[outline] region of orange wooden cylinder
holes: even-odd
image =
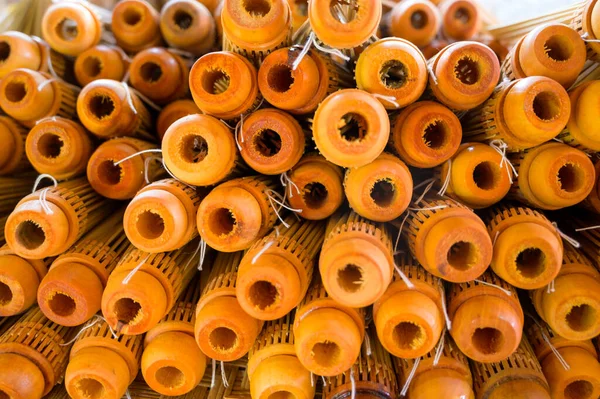
[[[371,163],[367,165],[352,169],[347,169],[344,180],[344,187],[346,196],[352,209],[360,215],[368,219],[379,222],[390,221],[400,216],[406,209],[410,203],[413,190],[413,182],[411,174],[407,166],[397,157],[389,153],[383,153]]]
[[[171,102],[176,99],[183,97],[188,93],[189,67],[182,57],[164,48],[154,47],[142,51],[136,54],[132,60],[129,70],[129,79],[133,87],[151,100],[159,104],[166,104]]]
[[[27,157],[34,168],[41,174],[49,174],[58,180],[62,180],[76,177],[85,173],[86,167],[93,150],[92,143],[88,134],[81,125],[68,119],[59,116],[41,120],[32,128],[27,136],[25,148]]]
[[[334,377],[327,378],[327,384],[324,388],[323,399],[335,399],[350,398],[352,395],[352,388],[355,387],[355,397],[360,399],[365,398],[393,398],[398,396],[398,384],[393,365],[390,356],[379,343],[375,335],[371,333],[371,354],[367,355],[364,350],[360,355],[356,362],[352,365],[351,369]]]
[[[450,39],[458,41],[471,39],[479,33],[482,25],[482,19],[476,3],[470,0],[444,0],[439,5],[442,22],[441,27],[441,31],[444,36]]]
[[[88,49],[77,56],[74,66],[74,70],[75,76],[78,82],[82,87],[95,80],[102,79],[109,79],[122,81],[129,66],[129,62],[124,53],[115,47],[104,45],[98,45]]]
[[[357,167],[365,165],[371,162],[381,154],[388,140],[390,131],[389,118],[384,107],[375,97],[368,93],[357,89],[344,89],[329,95],[319,106],[314,116],[312,126],[313,138],[318,149],[325,158],[334,164],[344,167]]]
[[[292,23],[292,13],[286,0],[255,0],[251,1],[235,0],[230,0],[224,3],[221,15],[221,21],[223,28],[223,49],[227,51],[233,51],[240,54],[253,62],[257,67],[269,53],[279,48],[289,46],[291,41]]]
[[[156,140],[152,126],[152,121],[149,111],[137,95],[125,83],[107,79],[98,79],[86,85],[77,98],[77,114],[82,124],[93,134],[104,139],[120,136],[131,136],[152,141]]]
[[[526,398],[551,399],[548,383],[542,372],[542,369],[527,339],[523,338],[516,351],[506,359],[498,362],[490,363],[471,362],[471,370],[473,374],[474,389],[476,399]]]
[[[156,254],[149,254],[133,248],[127,251],[109,277],[107,284],[102,296],[101,307],[102,313],[112,328],[129,335],[138,335],[146,332],[156,326],[159,322],[172,308],[194,275],[198,263],[199,255],[197,250],[199,244],[194,241],[176,251]]]
[[[86,3],[75,1],[64,1],[64,2],[53,4],[45,11],[41,24],[41,28],[43,37],[54,50],[60,53],[70,56],[76,56],[99,43],[103,33],[103,25],[100,17],[92,7]]]
[[[0,148],[0,176],[9,175],[32,168],[26,155],[25,148],[25,144],[28,131],[15,120],[9,117],[4,116],[0,116],[0,140],[3,144]]]
[[[26,259],[17,255],[6,245],[0,247],[0,316],[10,316],[22,313],[36,303],[36,295],[40,282],[46,274],[53,258],[49,258],[36,260],[32,259]]]
[[[162,394],[171,396],[184,395],[193,390],[201,381],[206,368],[207,359],[194,340],[194,322],[195,306],[200,295],[200,285],[198,279],[193,279],[168,314],[153,328],[145,335],[144,344],[144,350],[141,360],[141,370],[145,380],[152,389]]]
[[[169,126],[179,119],[189,115],[202,113],[200,110],[192,100],[186,99],[174,101],[166,105],[160,112],[156,121],[156,129],[159,140],[162,140]]]
[[[233,253],[218,253],[211,269],[206,286],[196,308],[196,320],[194,330],[196,342],[205,355],[218,361],[235,361],[245,356],[254,344],[263,326],[263,322],[247,314],[239,304],[236,295],[237,270],[243,255],[243,251]]]
[[[20,256],[33,259],[40,259],[61,254],[77,241],[84,234],[109,215],[114,203],[98,195],[87,182],[86,178],[79,178],[57,184],[57,187],[41,189],[23,198],[10,215],[5,226],[5,237],[8,244],[15,253]],[[40,201],[41,192],[45,190],[45,202]]]
[[[201,57],[194,63],[189,75],[189,85],[192,96],[197,106],[206,114],[225,119],[234,119],[255,109],[259,106],[262,98],[258,89],[257,70],[247,59],[235,53],[226,51],[212,52]]]
[[[112,31],[118,46],[127,52],[136,53],[150,47],[158,46],[162,43],[162,39],[159,22],[160,15],[151,4],[143,0],[124,0],[117,3],[112,11],[111,30]]]
[[[596,181],[590,193],[580,204],[582,206],[588,210],[596,213],[600,213],[600,160],[594,164],[594,166]]]
[[[215,45],[216,33],[216,28],[214,18],[208,9],[201,2],[193,0],[177,0],[169,2],[162,7],[160,17],[160,29],[163,37],[169,46],[199,56],[208,52]]]
[[[590,340],[578,341],[572,341],[559,336],[545,324],[531,323],[527,330],[528,339],[532,346],[535,354],[539,361],[549,386],[552,398],[562,399],[579,398],[594,398],[600,396],[600,364],[597,359],[598,355],[594,346]],[[552,345],[568,366],[563,365],[551,348]]]
[[[427,83],[427,71],[426,60],[416,45],[404,39],[396,38],[385,38],[372,43],[363,50],[358,58],[355,69],[355,76],[357,87],[370,93],[382,97],[377,97],[384,106],[390,110],[402,108],[416,101],[424,93]]]
[[[446,199],[429,199],[425,198],[415,205],[415,210],[411,210],[404,226],[403,232],[407,235],[407,239],[411,253],[427,271],[438,277],[451,282],[460,283],[473,280],[482,274],[487,268],[492,258],[492,242],[481,219],[468,208],[454,201]]]
[[[586,50],[585,43],[575,30],[563,24],[557,23],[547,23],[537,27],[521,38],[514,46],[502,64],[502,72],[505,78],[512,80],[529,76],[543,76],[551,78],[567,88],[573,84],[584,66],[586,58]]]
[[[561,143],[549,142],[516,154],[509,155],[509,160],[518,172],[518,178],[514,182],[509,193],[508,197],[531,205],[541,209],[554,210],[574,205],[584,200],[594,188],[596,179],[594,165],[584,152]]]
[[[560,272],[554,281],[554,290],[549,292],[545,287],[529,292],[538,315],[558,334],[566,339],[579,341],[593,338],[600,333],[600,275],[590,260],[581,253],[574,249],[566,246]]]
[[[275,182],[264,176],[256,176],[233,179],[221,184],[212,190],[202,201],[197,212],[196,221],[200,235],[209,246],[223,252],[233,252],[246,249],[265,236],[273,227],[278,219],[275,210],[276,204],[270,199],[277,188]]]
[[[482,143],[463,143],[452,158],[438,167],[435,172],[437,185],[441,186],[448,182],[445,194],[474,209],[488,207],[502,200],[510,190],[510,180],[512,173],[506,164],[506,160],[502,161],[502,155],[489,146]]]
[[[30,36],[18,31],[8,31],[0,34],[0,79],[15,69],[24,68],[36,71],[49,72],[50,67],[60,78],[65,78],[68,72],[70,62],[62,55],[51,49],[46,42],[35,36]]]
[[[591,152],[600,151],[600,130],[597,125],[592,122],[600,116],[597,105],[600,100],[600,82],[596,81],[585,82],[569,91],[569,95],[571,108],[571,114],[565,129],[556,137],[567,144],[586,152]]]
[[[336,0],[333,2],[323,0],[310,1],[308,7],[308,17],[312,30],[318,39],[328,46],[341,49],[353,49],[368,41],[376,32],[382,17],[382,7],[380,1],[366,0],[359,0],[354,4],[350,4]]]
[[[432,2],[425,0],[404,0],[397,3],[392,9],[384,18],[383,22],[385,27],[392,36],[407,40],[422,48],[426,46],[432,42],[436,36],[439,30],[441,21],[441,16],[438,9]]]
[[[162,141],[162,154],[164,163],[174,176],[185,183],[200,186],[207,186],[215,184],[225,179],[237,176],[245,168],[237,151],[234,137],[226,124],[212,116],[196,114],[179,119],[168,128]]]
[[[180,248],[197,236],[198,232],[196,225],[196,214],[203,194],[192,188],[172,178],[168,178],[151,184],[141,189],[128,205],[123,220],[126,235],[134,246],[143,251],[153,253],[172,251]]]
[[[342,305],[354,308],[364,307],[372,304],[382,296],[391,281],[394,268],[391,239],[387,227],[383,224],[372,222],[353,212],[338,212],[328,220],[325,240],[319,258],[319,268],[323,284],[329,296]]]
[[[469,112],[461,121],[463,125],[463,136],[474,141],[484,141],[501,140],[508,145],[507,150],[516,152],[542,144],[550,140],[560,133],[569,120],[571,112],[571,105],[567,93],[556,81],[545,77],[535,76],[502,83],[497,87],[491,97],[479,107]]]
[[[430,168],[441,164],[449,159],[455,154],[459,147],[462,135],[462,129],[460,121],[452,111],[441,104],[430,101],[420,101],[408,106],[391,119],[390,147],[399,155],[402,160],[412,166],[423,168]]]
[[[409,255],[398,257],[397,266],[415,287],[409,287],[398,274],[394,273],[392,282],[381,298],[376,301],[373,306],[373,318],[379,340],[385,349],[393,355],[406,359],[424,356],[434,348],[442,333],[444,325],[443,307],[442,303],[444,291],[441,281],[420,267]]]
[[[292,16],[292,27],[294,32],[298,30],[308,19],[308,1],[300,0],[299,1],[293,0],[288,0],[287,2],[290,8]]]
[[[531,290],[545,287],[560,273],[563,256],[563,245],[562,240],[556,229],[545,216],[536,210],[520,206],[512,206],[508,204],[500,204],[487,210],[483,217],[488,227],[488,231],[494,242],[494,251],[491,263],[491,267],[497,275],[510,284],[518,288]]]
[[[245,254],[239,266],[236,284],[236,294],[239,304],[246,313],[259,320],[274,320],[288,313],[297,306],[305,295],[312,277],[315,260],[322,245],[325,231],[324,222],[300,221],[291,215],[284,219],[285,223],[278,223],[272,232],[260,240],[255,242]]]
[[[305,297],[296,309],[294,324],[295,346],[296,355],[302,364],[310,371],[315,374],[325,376],[335,376],[348,370],[356,361],[360,353],[365,333],[365,311],[361,309],[354,309],[339,304],[328,295],[321,281],[320,276],[316,275],[313,279]]]
[[[152,179],[163,173],[162,167],[160,163],[147,161],[152,157],[152,153],[145,153],[131,158],[115,165],[115,163],[144,150],[157,149],[156,145],[148,142],[128,137],[110,139],[103,143],[94,151],[87,164],[87,178],[94,190],[105,197],[120,200],[133,198],[138,191],[146,185],[145,172],[147,172],[148,178]]]
[[[248,355],[248,365],[247,370],[250,383],[250,394],[253,399],[265,399],[290,396],[296,399],[312,399],[315,394],[315,388],[311,380],[311,373],[304,368],[296,356],[294,347],[295,339],[293,328],[294,311],[279,319],[266,322],[262,331],[259,335]]]
[[[479,362],[488,363],[503,361],[516,351],[522,336],[524,316],[518,297],[516,289],[499,278],[489,270],[477,279],[469,282],[451,285],[448,294],[448,316],[452,322],[450,333],[460,350],[469,358]]]
[[[580,8],[576,13],[569,25],[578,32],[579,35],[591,41],[586,42],[587,55],[587,59],[596,61],[600,60],[600,43],[594,41],[600,37],[600,7],[597,0],[592,0],[581,4]]]
[[[43,395],[49,393],[54,386],[61,382],[68,360],[70,345],[65,345],[72,335],[71,329],[52,322],[45,317],[37,306],[29,311],[0,336],[0,392],[11,398],[41,399]]]
[[[129,247],[129,243],[124,234],[122,221],[124,209],[119,209],[84,236],[78,242],[52,262],[49,271],[43,278],[37,291],[37,301],[42,312],[51,320],[64,326],[77,326],[89,320],[100,310],[102,293],[106,285],[109,276],[116,266],[120,258]]]
[[[92,319],[80,329],[81,333],[73,345],[70,354],[69,362],[65,374],[65,386],[70,397],[74,399],[85,399],[95,397],[109,399],[119,399],[124,395],[128,387],[136,377],[139,369],[139,363],[142,352],[142,337],[138,336],[123,335],[113,336],[109,326],[104,320]]]
[[[52,78],[49,74],[26,69],[16,69],[5,76],[0,82],[0,106],[4,112],[22,124],[28,127],[33,127],[38,120],[56,115],[70,119],[74,119],[76,114],[76,105],[77,93],[74,89],[63,82]]]
[[[245,162],[253,169],[262,174],[273,175],[280,174],[292,168],[300,159],[304,152],[307,136],[298,122],[290,115],[282,110],[272,109],[263,109],[253,112],[249,117],[245,118],[240,130],[240,137],[238,141],[241,148],[240,153]]]
[[[474,399],[473,379],[467,358],[458,348],[449,334],[445,333],[444,340],[437,345],[444,344],[438,362],[434,364],[437,347],[422,356],[408,387],[407,396],[412,399],[451,398]],[[404,386],[414,366],[415,360],[393,357],[392,359],[399,377],[399,382]]]
[[[316,220],[320,220],[325,219],[332,215],[342,204],[345,198],[343,186],[343,174],[341,168],[329,162],[319,155],[315,153],[309,153],[304,156],[292,169],[288,174],[289,179],[293,184],[289,183],[287,199],[291,207],[302,210],[301,214],[303,219]]]
[[[275,107],[285,110],[293,114],[305,114],[314,112],[322,100],[335,91],[344,87],[351,87],[355,85],[351,75],[328,57],[317,51],[309,51],[302,59],[294,70],[290,65],[293,56],[298,57],[298,51],[296,47],[279,49],[269,54],[261,64],[258,73],[258,83],[260,91],[266,100]]]
[[[489,47],[477,42],[466,41],[450,44],[428,61],[429,75],[429,85],[431,93],[437,100],[452,109],[462,111],[471,109],[481,104],[490,97],[499,80],[500,74],[500,64],[495,54]]]

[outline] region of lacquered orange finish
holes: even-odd
[[[387,109],[395,109],[402,108],[416,101],[423,93],[427,84],[427,71],[426,60],[417,46],[405,39],[393,38],[385,38],[367,46],[360,54],[355,67],[355,76],[357,87],[377,96],[384,96],[378,98]]]
[[[405,108],[391,120],[390,146],[408,165],[424,168],[434,167],[446,161],[455,154],[459,147],[462,135],[462,129],[460,121],[452,111],[441,104],[431,101],[419,101]]]
[[[217,186],[203,199],[197,211],[196,220],[199,232],[201,236],[209,246],[223,252],[233,252],[246,249],[266,235],[274,226],[277,218],[272,197],[278,201],[276,182],[264,176],[249,176],[230,180]]]
[[[440,27],[441,19],[440,13],[437,7],[431,1],[425,0],[404,0],[397,3],[387,15],[384,19],[387,30],[393,36],[405,39],[422,48],[430,44],[436,36]]]
[[[491,264],[493,271],[510,284],[516,287],[529,290],[544,287],[550,283],[559,273],[563,256],[563,245],[562,240],[556,229],[545,216],[536,210],[521,206],[512,206],[508,203],[489,208],[482,216],[486,222],[490,236],[494,241],[494,252]]]
[[[32,168],[25,151],[25,144],[28,133],[27,129],[19,124],[16,120],[5,116],[0,116],[0,140],[3,144],[0,148],[0,176],[9,175]]]
[[[473,141],[483,141],[502,140],[507,146],[507,150],[516,152],[542,144],[558,135],[570,119],[572,106],[567,93],[557,82],[549,78],[538,76],[534,76],[500,84],[489,99],[479,107],[467,113],[461,120],[463,127],[463,135]]]
[[[477,4],[470,0],[443,0],[439,5],[442,22],[442,30],[443,35],[452,40],[458,41],[471,39],[478,34],[482,24],[482,19],[478,10]]]
[[[448,295],[448,315],[452,323],[450,333],[460,350],[468,357],[476,361],[487,363],[503,361],[516,351],[521,341],[524,319],[524,315],[518,298],[516,289],[499,278],[489,270],[476,280],[451,286]]]
[[[538,26],[518,41],[509,53],[502,66],[503,75],[508,79],[523,78],[529,76],[544,76],[555,80],[566,88],[572,85],[583,68],[586,58],[586,52],[585,43],[576,31],[566,25],[558,23],[549,23]]]
[[[32,128],[27,136],[25,148],[28,159],[34,168],[41,174],[49,174],[59,180],[69,179],[85,173],[86,166],[93,150],[92,143],[88,134],[81,125],[68,119],[60,117],[43,119]]]
[[[158,137],[161,141],[169,127],[177,120],[187,115],[198,114],[202,112],[192,100],[186,99],[174,101],[166,105],[160,112],[156,121],[156,129]]]
[[[381,154],[388,140],[390,131],[389,120],[384,106],[371,94],[355,89],[344,89],[329,95],[319,106],[314,116],[312,128],[314,141],[322,155],[331,162],[342,167],[355,167],[362,166],[371,162]]]
[[[600,115],[597,105],[600,100],[600,81],[589,81],[581,84],[573,89],[569,90],[569,94],[571,110],[570,117],[564,131],[556,137],[567,144],[587,152],[600,151],[600,130],[594,122]]]
[[[509,160],[517,170],[518,176],[508,196],[541,209],[553,210],[562,208],[576,204],[584,200],[594,187],[596,179],[594,166],[589,158],[581,151],[561,143],[549,142],[517,154],[510,154]]]
[[[162,38],[159,23],[159,14],[152,5],[143,0],[124,0],[115,4],[112,14],[111,29],[119,46],[127,52],[136,53],[146,48],[160,45]]]
[[[443,49],[427,62],[430,69],[429,83],[432,93],[438,101],[452,109],[462,111],[471,109],[483,103],[492,93],[500,78],[500,64],[494,52],[488,47],[480,43],[468,41],[452,43]]]
[[[339,211],[328,220],[325,240],[319,258],[319,269],[323,283],[329,296],[342,305],[355,308],[364,307],[373,303],[381,297],[392,280],[392,275],[394,268],[391,239],[387,227],[381,223],[375,223],[361,217],[353,212],[343,212]]]
[[[178,0],[169,2],[162,7],[160,17],[160,28],[163,37],[169,46],[191,53],[195,56],[199,56],[206,53],[215,45],[216,33],[216,28],[214,19],[212,15],[205,5],[198,1],[192,0]]]
[[[109,79],[121,81],[126,73],[129,63],[127,59],[125,59],[124,54],[115,47],[104,45],[97,45],[86,50],[77,56],[74,67],[75,76],[80,85],[84,86],[93,81],[99,79]]]
[[[100,17],[92,8],[84,2],[72,1],[61,1],[63,2],[52,4],[45,12],[41,24],[42,33],[43,37],[53,49],[60,53],[70,56],[76,56],[99,43],[104,29]]]
[[[246,355],[254,343],[263,326],[263,322],[252,317],[243,310],[237,301],[236,292],[237,269],[243,256],[243,252],[237,252],[229,254],[220,253],[216,256],[206,285],[196,308],[196,320],[194,330],[196,342],[205,355],[219,361],[235,361]]]
[[[166,104],[185,96],[188,92],[189,70],[187,63],[178,55],[169,51],[168,49],[158,47],[154,47],[142,51],[136,54],[133,58],[129,67],[129,80],[134,88],[152,101],[158,104]]]
[[[257,70],[250,62],[241,56],[232,52],[223,51],[210,53],[198,59],[190,71],[189,80],[190,91],[197,106],[206,114],[225,119],[234,119],[256,108],[261,100],[257,82]]]
[[[566,339],[579,341],[589,339],[599,334],[600,328],[600,275],[590,260],[577,250],[566,246],[560,272],[553,282],[553,291],[549,291],[544,287],[529,293],[538,314],[558,334]]]

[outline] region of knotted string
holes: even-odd
[[[48,203],[47,198],[47,194],[51,187],[46,187],[40,191],[39,198],[40,204],[42,208],[46,214],[54,214]],[[45,178],[52,180],[53,186],[52,188],[56,188],[58,185],[58,181],[54,177],[49,174],[40,174],[36,179],[31,193],[35,193],[41,181]]]

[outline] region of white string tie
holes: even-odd
[[[574,230],[577,232],[591,230],[596,229],[600,229],[600,225],[593,225],[595,226],[590,226],[582,228],[578,228]]]
[[[513,182],[513,175],[518,178],[518,173],[516,169],[513,164],[509,160],[506,154],[508,146],[505,142],[499,139],[494,140],[490,141],[489,146],[499,153],[501,156],[500,168],[505,167],[508,173],[509,180],[512,185]]]
[[[295,71],[298,67],[302,60],[306,55],[309,51],[311,47],[311,45],[315,39],[315,33],[311,31],[306,42],[303,46],[302,49],[292,64],[292,70]]]
[[[552,222],[552,224],[559,235],[566,241],[573,246],[573,247],[578,248],[581,246],[579,242],[566,234],[560,230],[556,222]]]
[[[45,213],[50,215],[54,213],[53,212],[48,203],[47,198],[47,194],[51,187],[46,187],[40,191],[39,198],[40,204]],[[58,185],[58,181],[54,177],[49,174],[40,174],[36,179],[31,193],[35,193],[41,181],[45,178],[52,180],[53,186],[52,188],[56,188]]]
[[[224,363],[223,361],[220,361],[221,378],[222,378],[223,385],[227,388],[229,387],[229,384],[226,377]]]
[[[270,247],[274,245],[276,241],[272,240],[265,244],[265,245],[252,259],[251,264],[255,264],[258,260]],[[279,229],[275,226],[276,239],[280,237]]]
[[[445,331],[442,331],[442,333],[438,342],[433,362],[433,366],[437,366],[441,357],[442,356],[445,343]]]
[[[150,257],[149,253],[148,256],[139,262],[139,264],[127,274],[127,276],[122,280],[122,284],[127,285],[130,281],[133,276],[134,276]]]
[[[298,195],[302,194],[299,188],[291,179],[288,175],[287,172],[283,172],[280,176],[280,182],[284,188],[289,188],[289,197],[292,198],[293,196],[293,192],[292,188],[296,188],[295,189]]]
[[[413,378],[420,363],[421,358],[420,357],[415,360],[415,362],[401,391],[400,396],[406,396],[407,393],[411,382]]]
[[[350,61],[350,57],[344,54],[339,50],[338,49],[325,47],[319,44],[317,40],[316,35],[315,35],[313,36],[312,37],[312,43],[315,48],[322,52],[336,56],[341,58],[346,62]]]
[[[373,96],[377,98],[387,102],[391,104],[396,108],[400,108],[400,104],[396,101],[398,99],[394,96],[382,95],[383,94],[375,93],[371,93]]]
[[[212,359],[212,370],[211,383],[210,387],[211,389],[215,386],[216,374],[216,360],[214,359]]]
[[[356,384],[354,374],[354,370],[352,367],[350,370],[351,394],[351,399],[355,399],[356,395]]]
[[[550,339],[545,332],[543,327],[538,321],[535,317],[528,313],[525,314],[536,324],[540,331],[542,337],[563,367],[566,371],[570,370],[570,366],[562,356],[555,346],[552,344]]]
[[[451,173],[452,167],[452,163],[451,158],[447,160],[448,165],[448,169],[446,174],[445,179],[439,191],[438,190],[438,194],[442,196],[445,195],[450,183]]]
[[[510,296],[512,296],[512,292],[510,290],[503,288],[498,285],[481,280],[477,279],[473,280],[475,281],[483,285],[484,285],[496,288],[502,291],[506,294]]]

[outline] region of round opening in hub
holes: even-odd
[[[393,203],[395,196],[395,187],[390,179],[381,179],[376,182],[373,186],[370,191],[370,196],[376,205],[383,208],[388,207]]]
[[[204,72],[202,76],[202,86],[203,90],[209,94],[213,95],[217,95],[222,93],[226,91],[229,87],[230,82],[230,78],[228,74],[224,71],[220,69],[212,69]]]
[[[254,136],[253,143],[255,148],[262,156],[267,157],[271,157],[276,155],[280,152],[282,145],[282,141],[280,135],[276,131],[269,129],[264,129]]]
[[[31,220],[27,220],[20,223],[17,227],[15,233],[15,238],[18,243],[25,248],[29,250],[34,250],[41,246],[45,241],[45,232],[38,224]]]
[[[592,383],[586,380],[577,380],[570,383],[565,387],[564,392],[564,399],[591,399],[594,391],[594,387]]]
[[[498,353],[502,348],[504,338],[502,332],[497,329],[489,327],[483,328],[477,328],[474,333],[472,337],[472,342],[474,347],[480,352],[486,355],[492,355]]]
[[[136,228],[139,234],[144,238],[150,240],[157,239],[164,233],[165,227],[164,219],[162,218],[160,214],[147,210],[139,214],[137,218],[136,224]]]
[[[545,261],[546,257],[544,253],[538,248],[526,248],[517,255],[516,262],[516,266],[517,270],[523,277],[528,278],[535,278],[541,275],[545,270]]]
[[[134,324],[137,318],[141,316],[141,305],[137,302],[130,298],[122,298],[117,300],[114,306],[114,312],[117,320],[124,324]]]
[[[426,146],[434,150],[438,150],[446,143],[449,132],[449,128],[446,122],[439,120],[434,120],[427,125],[423,132],[422,138]]]
[[[13,294],[11,288],[6,283],[2,282],[0,282],[0,306],[5,306],[9,304],[10,304],[13,298]]]
[[[55,31],[58,36],[61,40],[68,41],[72,41],[76,39],[79,33],[78,26],[77,22],[73,20],[68,18],[64,18],[56,27]]]
[[[271,9],[271,5],[269,1],[265,0],[243,0],[243,6],[247,13],[254,17],[264,17],[269,13]]]
[[[363,270],[359,266],[352,264],[347,264],[343,269],[339,269],[337,273],[337,283],[340,288],[347,293],[353,293],[359,291],[363,287],[364,281]]]
[[[340,23],[345,24],[352,22],[356,19],[359,8],[359,2],[350,1],[342,0],[330,0],[330,12],[333,17]]]
[[[541,120],[545,122],[549,122],[555,119],[560,115],[561,107],[561,103],[559,97],[553,92],[548,91],[544,91],[539,93],[534,97],[532,106],[535,115]]]
[[[108,96],[100,94],[94,94],[89,101],[89,110],[96,119],[101,120],[108,117],[113,114],[115,110],[115,106],[113,100]]]
[[[114,164],[113,160],[105,160],[98,165],[97,174],[98,179],[104,184],[110,186],[119,184],[121,181],[123,172],[121,166]]]
[[[124,10],[123,15],[123,19],[125,23],[126,24],[130,26],[135,26],[136,25],[141,21],[142,17],[141,13],[135,8],[133,7],[129,7]]]
[[[395,326],[392,335],[393,342],[400,348],[404,350],[416,350],[422,347],[426,339],[426,335],[423,328],[420,326],[411,322],[401,322]]]
[[[181,156],[186,162],[191,163],[198,163],[204,160],[207,155],[209,150],[207,141],[201,136],[192,134],[184,137],[182,141],[181,151],[180,152]]]
[[[411,14],[411,18],[410,19],[411,25],[413,28],[418,30],[422,29],[426,26],[427,26],[429,22],[427,13],[421,10],[417,10]]]
[[[103,68],[102,61],[97,57],[93,56],[89,56],[84,59],[82,65],[83,71],[85,75],[92,78],[96,77],[102,72]]]
[[[50,133],[46,133],[41,136],[38,141],[38,151],[43,157],[53,159],[59,156],[61,153],[64,143],[61,137],[55,134]]]
[[[104,398],[105,394],[105,389],[102,383],[94,379],[90,378],[83,378],[77,381],[75,389],[79,392],[82,398],[91,399],[100,399]]]
[[[191,14],[184,10],[177,10],[174,14],[173,18],[173,22],[174,22],[176,26],[182,30],[187,30],[193,23],[194,18]]]
[[[449,265],[454,268],[458,270],[463,271],[467,270],[474,266],[477,261],[478,257],[478,251],[475,245],[469,242],[463,241],[458,241],[452,245],[447,254],[447,260]]]
[[[272,67],[269,71],[267,75],[267,82],[269,87],[274,91],[280,93],[284,93],[290,90],[295,80],[293,76],[292,69],[287,65],[283,64],[279,64]]]
[[[145,62],[140,68],[139,72],[141,79],[148,83],[154,83],[158,81],[161,77],[163,73],[161,66],[153,62]]]
[[[160,368],[156,371],[155,376],[157,382],[164,387],[168,389],[174,389],[182,386],[185,382],[185,374],[175,367],[170,366],[166,366]]]
[[[407,82],[409,73],[408,69],[405,64],[397,60],[387,60],[382,66],[379,72],[380,78],[382,82],[387,88],[392,89],[398,89],[404,86]]]
[[[595,325],[596,321],[597,313],[595,308],[587,304],[580,304],[572,307],[566,317],[566,321],[568,325],[572,330],[577,331],[585,331],[589,329]]]
[[[278,391],[269,395],[267,399],[297,399],[295,395],[293,393],[286,391]]]
[[[4,62],[5,61],[9,58],[11,51],[11,49],[10,44],[4,41],[0,41],[0,63]]]
[[[567,163],[559,168],[557,177],[561,190],[571,193],[580,190],[584,183],[584,174],[581,169],[577,166],[571,163]]]
[[[366,136],[368,132],[368,128],[366,119],[362,116],[356,113],[347,113],[341,118],[338,129],[342,138],[348,142],[359,142],[363,140]]]
[[[227,208],[218,208],[209,215],[208,222],[208,226],[210,230],[214,234],[218,236],[226,236],[233,232],[235,228],[237,223],[236,218],[232,211]]]
[[[478,63],[474,60],[469,57],[463,57],[459,59],[454,69],[454,72],[457,79],[464,84],[468,85],[472,85],[478,82],[480,78],[480,67]]]
[[[226,327],[218,327],[211,332],[209,336],[209,343],[212,348],[216,351],[221,352],[228,352],[234,349],[237,345],[238,338],[236,333],[232,330]]]
[[[321,367],[333,367],[339,364],[342,352],[339,346],[334,342],[326,340],[327,341],[315,343],[311,350],[311,354],[316,364],[317,364]]]
[[[27,93],[27,90],[24,82],[18,81],[9,81],[5,87],[4,93],[6,98],[9,102],[16,103],[21,102],[25,97]]]
[[[471,19],[471,15],[470,10],[464,7],[460,7],[458,8],[457,8],[454,14],[454,19],[458,21],[463,24],[468,24]]]
[[[565,36],[559,35],[554,35],[547,39],[544,45],[544,49],[547,56],[554,61],[561,62],[568,61],[566,60],[570,59],[574,51],[573,44],[569,38]]]
[[[322,207],[326,202],[328,197],[328,192],[326,187],[322,184],[318,182],[312,182],[305,185],[302,191],[302,195],[304,202],[308,208],[314,209],[318,209]]]
[[[483,190],[491,190],[495,188],[497,184],[497,180],[500,174],[500,169],[498,164],[488,161],[484,161],[478,164],[477,164],[473,171],[473,181],[477,187]]]
[[[280,296],[279,292],[275,286],[271,283],[267,281],[257,281],[250,286],[249,291],[249,301],[259,310],[263,311],[273,306],[278,300]]]
[[[65,294],[61,293],[54,293],[48,302],[48,306],[53,313],[57,315],[62,317],[66,317],[71,315],[75,312],[76,308],[76,304],[73,298]]]

